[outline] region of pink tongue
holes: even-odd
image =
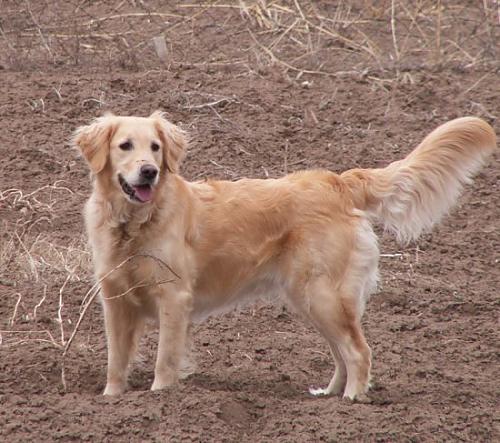
[[[151,200],[152,198],[152,194],[153,194],[151,186],[147,185],[141,185],[139,186],[135,186],[133,187],[135,192],[136,197],[142,202],[147,202]]]

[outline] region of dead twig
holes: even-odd
[[[37,315],[37,311],[41,306],[44,302],[46,299],[47,289],[47,285],[44,285],[43,294],[42,298],[41,299],[35,306],[33,312],[33,319],[35,319],[36,321]]]
[[[27,206],[30,210],[34,210],[34,207],[38,207],[38,209],[43,209],[48,211],[52,210],[52,207],[55,202],[52,198],[52,193],[49,195],[50,199],[50,203],[43,203],[36,199],[36,196],[43,191],[47,190],[52,191],[58,191],[63,190],[71,194],[75,193],[67,187],[58,185],[65,182],[61,180],[58,180],[52,184],[43,186],[25,195],[20,189],[10,188],[0,192],[0,201],[4,201],[12,207],[16,207],[18,205],[22,205]]]
[[[164,17],[183,18],[183,16],[181,15],[170,13],[149,12],[143,13],[138,12],[136,13],[128,13],[118,14],[110,16],[96,18],[89,21],[83,24],[83,26],[91,26],[95,24],[105,22],[103,21],[125,18],[130,18],[153,17]]]
[[[81,105],[83,108],[86,104],[91,103],[97,103],[99,107],[100,108],[107,103],[103,100],[96,99],[92,98],[90,98],[82,101]]]
[[[35,277],[35,281],[38,282],[39,280],[39,274],[37,268],[36,263],[32,255],[19,235],[17,231],[14,232],[14,233],[18,241],[25,253],[28,259],[29,264],[32,275]]]
[[[466,95],[479,85],[484,79],[490,75],[491,75],[491,72],[488,72],[482,76],[471,86],[465,90],[462,94],[464,96]]]
[[[56,341],[50,332],[51,331],[45,330],[40,331],[34,330],[0,330],[0,345],[7,345],[22,344],[34,341],[40,342],[44,342],[49,343],[53,345],[59,349],[63,347]],[[22,335],[26,334],[30,335],[35,333],[38,334],[43,333],[48,335],[49,339],[37,338],[30,338],[22,339],[14,343],[4,343],[5,340],[2,338],[2,334],[5,335],[13,334],[16,335]]]
[[[64,347],[65,343],[64,324],[62,316],[62,311],[64,306],[63,299],[63,293],[65,288],[71,277],[71,274],[68,274],[62,286],[60,287],[59,292],[59,296],[58,315],[57,320],[58,322],[60,327],[61,345]]]
[[[18,308],[22,298],[22,294],[18,293],[14,294],[18,296],[18,297],[17,301],[14,307],[14,311],[12,316],[9,322],[9,325],[13,325],[15,321],[15,319],[17,315]]]
[[[222,103],[230,103],[235,102],[235,100],[228,98],[225,97],[215,101],[198,105],[190,105],[184,106],[181,108],[190,110],[197,109],[201,109],[206,107],[210,107],[211,108],[214,106],[220,105]]]
[[[155,281],[150,283],[138,284],[131,287],[125,291],[119,294],[114,296],[108,297],[103,296],[103,299],[107,300],[111,300],[123,297],[127,295],[133,291],[137,289],[163,285],[164,284],[171,283],[175,281],[175,279],[166,279],[168,280]]]
[[[395,54],[396,62],[399,63],[400,58],[396,34],[395,13],[395,1],[393,0],[391,2],[391,29],[393,44],[395,52]]]

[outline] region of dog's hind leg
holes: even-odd
[[[197,365],[193,350],[194,346],[192,336],[192,328],[191,324],[188,328],[185,352],[181,359],[179,370],[179,379],[185,379],[197,371]]]
[[[347,371],[347,380],[343,396],[352,400],[357,398],[359,399],[361,395],[366,393],[369,387],[371,363],[371,352],[358,321],[347,321],[342,335],[337,338],[338,342],[337,345],[341,355],[345,363]],[[332,382],[334,382],[335,376]]]
[[[314,390],[312,394],[328,394],[336,392],[341,388],[341,375],[345,375],[345,387],[343,396],[351,399],[360,398],[369,389],[371,362],[371,352],[361,328],[361,320],[368,297],[375,290],[378,279],[378,262],[379,252],[376,237],[368,220],[360,218],[355,232],[354,245],[346,259],[347,266],[339,281],[335,284],[325,276],[317,278],[315,284],[307,284],[309,313],[313,322],[332,347],[336,362],[342,360],[346,369],[345,373],[336,372],[329,385],[325,390]]]
[[[337,395],[341,394],[344,390],[347,382],[347,370],[346,366],[339,349],[335,343],[331,342],[330,344],[330,348],[335,364],[335,370],[334,375],[331,380],[329,384],[325,389],[319,388],[310,388],[309,391],[311,394],[316,396],[321,395],[330,395],[332,394]]]
[[[110,299],[106,300],[106,296],[109,292],[104,291],[103,303],[108,350],[108,358],[107,383],[104,391],[104,395],[116,395],[124,392],[127,384],[127,369],[131,360],[137,349],[138,343],[144,327],[144,320],[137,311],[137,309],[122,298]]]
[[[308,302],[303,304],[301,309],[311,322],[325,338],[330,345],[336,364],[336,370],[328,386],[323,389],[311,389],[310,392],[315,395],[329,395],[343,392],[343,396],[353,399],[365,393],[368,389],[368,384],[370,376],[371,358],[371,352],[362,333],[360,322],[360,316],[356,309],[355,303],[350,303],[350,298],[342,295],[340,291],[335,289],[329,281],[329,277],[322,276],[307,284],[305,299]]]

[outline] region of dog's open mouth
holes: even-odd
[[[128,195],[131,200],[137,201],[142,203],[146,203],[152,200],[153,194],[153,188],[151,184],[130,185],[123,177],[120,173],[118,177],[119,182],[124,193]]]

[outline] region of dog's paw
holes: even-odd
[[[185,379],[196,372],[197,369],[197,365],[194,359],[190,358],[182,361],[181,364],[179,371],[178,370],[179,378],[181,380]]]
[[[314,396],[326,396],[330,394],[327,389],[321,388],[317,388],[309,387],[309,393]]]
[[[344,395],[344,400],[347,400],[353,402],[351,403],[369,404],[373,403],[373,399],[370,397],[365,393],[361,393],[354,396],[353,397]]]
[[[178,375],[173,371],[169,371],[160,375],[156,373],[153,383],[151,387],[151,391],[155,391],[165,389],[170,387],[176,384],[178,380]]]
[[[354,402],[356,403],[369,404],[373,403],[373,399],[365,393],[361,394],[359,394],[359,395],[355,397]]]
[[[103,395],[108,396],[113,396],[123,394],[126,388],[126,385],[122,383],[107,383],[107,384],[103,393]]]
[[[167,382],[159,381],[155,379],[152,385],[150,390],[153,391],[157,391],[166,389],[174,385],[176,383],[174,382]]]
[[[324,388],[316,388],[310,387],[308,392],[312,395],[317,396],[324,396],[341,395],[344,390],[345,383],[341,382],[339,383],[331,383],[328,387]]]

